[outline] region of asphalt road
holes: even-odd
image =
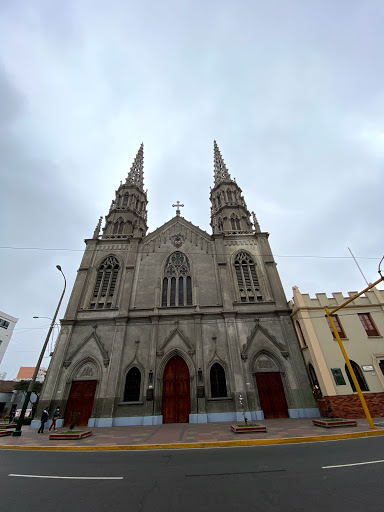
[[[366,512],[383,510],[384,464],[384,437],[291,445],[186,450],[106,452],[83,452],[0,451],[0,512],[12,512],[23,510],[27,512],[44,511],[98,512],[103,511],[158,512],[169,511],[192,512],[218,511],[223,512],[248,510],[267,512],[331,511]],[[353,464],[381,460],[383,462],[331,468],[325,466]],[[73,478],[35,478],[36,476],[67,477]]]

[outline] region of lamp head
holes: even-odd
[[[63,271],[62,270],[60,265],[56,265],[56,267],[59,271]]]

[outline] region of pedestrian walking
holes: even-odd
[[[40,427],[38,431],[38,433],[44,433],[44,428],[45,424],[48,420],[49,416],[48,414],[48,410],[46,409],[45,408],[41,416],[41,423]]]
[[[54,412],[52,418],[52,423],[50,427],[49,426],[49,431],[53,428],[54,432],[57,432],[56,426],[56,422],[59,417],[60,413],[60,409],[61,408],[57,407]]]

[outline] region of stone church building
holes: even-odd
[[[143,144],[139,149],[125,183],[121,183],[112,202],[101,234],[101,218],[92,238],[85,240],[86,246],[42,392],[39,409],[60,407],[64,418],[58,426],[70,424],[96,426],[148,425],[179,422],[196,423],[243,420],[243,409],[250,420],[286,417],[309,417],[318,415],[300,348],[291,319],[291,315],[268,240],[268,233],[261,231],[255,215],[250,213],[239,186],[230,175],[215,141],[214,146],[214,186],[211,190],[211,235],[182,217],[178,201],[175,217],[151,233],[147,233],[147,195],[143,185]]]

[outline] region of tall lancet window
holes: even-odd
[[[229,188],[227,191],[227,194],[228,202],[233,202],[233,197],[232,192]]]
[[[192,284],[190,264],[188,257],[184,254],[178,251],[176,251],[168,257],[165,266],[162,291],[162,307],[170,307],[192,306]]]
[[[108,256],[101,264],[97,272],[96,280],[92,300],[90,305],[91,309],[100,308],[110,308],[112,305],[112,301],[115,291],[119,268],[118,260],[113,256]]]
[[[255,302],[255,300],[262,300],[259,283],[256,271],[256,267],[254,261],[248,253],[244,252],[237,253],[235,260],[235,270],[238,287],[240,295],[240,300],[243,302]]]
[[[123,232],[124,224],[124,220],[120,217],[116,222],[114,225],[113,232],[113,234],[122,234]]]
[[[121,206],[126,207],[128,204],[129,198],[129,194],[130,193],[126,192],[123,197],[123,205]]]
[[[240,223],[239,219],[236,214],[232,214],[230,219],[231,225],[232,230],[240,230]]]

